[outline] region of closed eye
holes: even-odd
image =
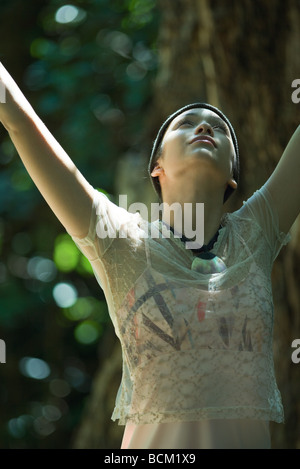
[[[184,125],[194,126],[193,125],[195,124],[191,121],[186,119],[182,119],[184,120],[179,121],[176,126],[176,129]]]
[[[217,123],[212,127],[215,129],[221,129],[226,135],[230,135],[230,131],[226,124],[223,124],[223,122],[219,122]]]
[[[176,124],[175,129],[175,130],[183,126],[192,126],[192,127],[196,125],[193,121],[189,120],[190,119],[183,118]],[[212,123],[212,128],[215,129],[219,129],[221,130],[228,135],[230,134],[229,130],[226,125],[221,122],[217,122],[214,126]]]
[[[226,133],[228,133],[228,130],[226,126],[221,124],[216,124],[218,125],[213,126],[213,128],[219,128]]]

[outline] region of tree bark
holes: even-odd
[[[300,55],[298,50],[300,39],[300,12],[298,0],[287,0],[284,5],[278,0],[237,1],[225,2],[218,0],[159,0],[161,19],[158,42],[159,68],[153,92],[153,100],[148,129],[149,141],[153,140],[160,125],[169,114],[185,104],[197,101],[205,101],[220,108],[230,119],[236,131],[239,143],[241,164],[241,179],[237,193],[227,201],[226,211],[238,209],[242,202],[264,183],[275,167],[288,141],[299,122],[299,107],[291,101],[291,84],[300,69]],[[285,409],[285,425],[271,423],[272,448],[300,448],[300,365],[294,364],[291,359],[293,339],[300,338],[300,224],[299,217],[292,228],[292,242],[282,250],[275,263],[273,273],[274,303],[275,307],[274,352],[277,381],[281,392]],[[94,421],[90,421],[89,435],[93,434]],[[107,370],[105,366],[100,377],[103,382]],[[108,378],[106,393],[110,393]]]

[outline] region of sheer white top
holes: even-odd
[[[114,204],[104,195],[96,190],[88,234],[84,239],[73,238],[78,247],[90,261],[97,279],[106,296],[111,319],[121,343],[123,358],[123,374],[112,419],[119,419],[119,424],[156,424],[172,422],[190,422],[215,419],[244,419],[283,422],[282,402],[275,378],[272,349],[273,311],[271,276],[272,265],[282,246],[289,241],[290,236],[279,232],[277,216],[268,189],[264,186],[233,213],[223,214],[219,236],[212,250],[226,265],[226,270],[219,274],[202,274],[190,269],[194,256],[159,220],[150,223],[142,219],[139,213],[132,214]]]

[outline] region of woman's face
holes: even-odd
[[[232,168],[235,155],[235,151],[229,128],[225,122],[214,112],[210,110],[201,108],[195,108],[186,111],[176,117],[169,126],[164,136],[162,143],[162,151],[158,162],[163,169],[163,176],[167,176],[171,179],[186,173],[193,177],[200,174],[208,176],[214,174],[226,184],[232,175]]]

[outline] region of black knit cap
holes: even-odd
[[[161,189],[158,177],[152,177],[151,174],[153,170],[158,156],[157,155],[165,133],[169,125],[173,120],[175,118],[182,113],[190,109],[197,108],[202,108],[210,110],[219,115],[222,119],[227,125],[230,131],[236,154],[236,156],[233,167],[233,177],[238,184],[239,180],[239,151],[238,144],[235,132],[230,122],[226,116],[217,108],[209,104],[205,103],[194,103],[185,106],[181,108],[169,116],[162,125],[159,130],[153,145],[151,154],[148,166],[148,172],[151,179],[152,184],[160,199],[161,199]],[[234,190],[231,186],[228,186],[225,192],[224,197],[224,204]]]

